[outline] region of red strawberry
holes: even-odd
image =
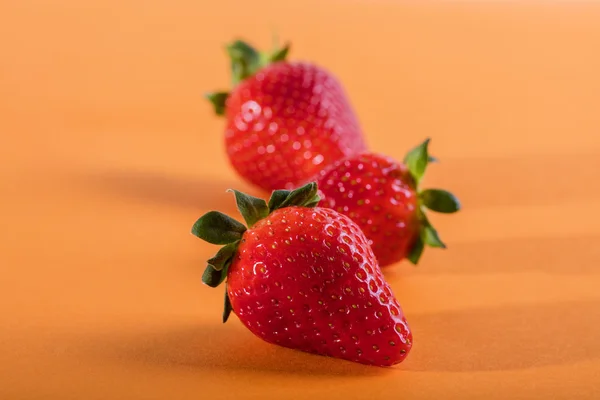
[[[363,233],[349,218],[331,209],[315,207],[319,200],[316,183],[310,183],[294,191],[277,190],[268,202],[235,191],[238,207],[249,228],[217,211],[207,213],[197,221],[192,229],[193,234],[211,243],[225,245],[209,263],[202,280],[209,286],[216,287],[226,279],[224,323],[232,310],[247,328],[265,341],[286,347],[361,363],[386,366],[396,364],[404,360],[412,345],[412,335],[399,304],[385,280]]]
[[[359,225],[369,240],[380,266],[386,266],[407,257],[412,263],[417,264],[425,245],[446,248],[426,216],[425,209],[446,213],[452,213],[458,211],[460,207],[458,200],[449,192],[437,189],[419,190],[419,183],[431,158],[428,154],[429,139],[408,153],[403,164],[383,155],[368,153],[359,154],[337,162],[321,171],[317,179],[323,201],[322,206],[334,209],[347,215]]]
[[[359,125],[341,84],[328,72],[314,64],[284,61],[288,51],[286,47],[269,55],[261,54],[244,42],[236,41],[227,48],[231,61],[234,87],[231,92],[220,92],[206,95],[213,104],[217,114],[226,116],[225,145],[231,164],[240,175],[257,186],[269,191],[281,188],[293,189],[305,183],[325,166],[337,160],[366,149]]]

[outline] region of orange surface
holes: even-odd
[[[0,0],[0,198],[2,217],[0,236],[0,399],[390,399],[600,399],[600,183],[600,3],[507,3],[356,1],[256,1]],[[224,326],[220,322],[222,291],[206,288],[200,281],[205,259],[215,250],[188,234],[193,221],[208,209],[234,212],[229,186],[247,190],[228,167],[221,144],[223,122],[213,117],[201,96],[204,91],[229,85],[222,44],[238,34],[267,47],[273,29],[294,42],[292,57],[318,61],[343,80],[373,149],[398,157],[426,136],[432,136],[432,152],[443,161],[430,169],[426,185],[450,188],[463,200],[464,211],[454,216],[433,218],[450,249],[428,251],[418,269],[403,263],[385,272],[414,329],[415,345],[406,362],[393,369],[373,368],[277,348],[255,338],[234,318]]]

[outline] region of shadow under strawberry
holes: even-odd
[[[416,371],[448,371],[452,372],[518,370],[548,366],[572,364],[600,358],[600,325],[594,322],[600,320],[600,301],[575,301],[546,304],[518,305],[468,310],[457,310],[425,315],[411,315],[411,325],[415,334],[420,337],[418,349],[414,350],[414,355],[406,361],[405,369]]]
[[[226,211],[234,212],[235,206],[231,205],[230,196],[225,191],[234,185],[231,181],[202,177],[174,175],[156,171],[115,169],[87,173],[76,178],[83,181],[84,185],[96,191],[116,194],[130,199],[161,204],[172,207],[180,207],[198,210],[216,208],[229,207]],[[255,189],[235,183],[251,193],[261,193]]]
[[[396,369],[372,367],[356,363],[300,352],[266,343],[255,337],[237,322],[228,326],[217,324],[185,326],[171,330],[141,332],[136,335],[112,338],[108,344],[102,342],[102,356],[111,355],[123,361],[163,366],[190,367],[209,371],[226,370],[230,374],[240,371],[264,372],[310,376],[342,377],[347,376],[380,376],[392,372]]]

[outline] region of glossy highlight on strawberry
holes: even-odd
[[[365,152],[339,161],[321,171],[316,178],[322,199],[321,205],[338,211],[347,215],[359,225],[369,240],[380,266],[386,266],[407,258],[416,265],[426,244],[432,247],[446,248],[426,216],[426,209],[446,213],[452,213],[458,211],[460,207],[458,200],[449,192],[439,189],[419,190],[419,183],[431,158],[428,153],[429,139],[409,152],[403,164],[381,154]]]
[[[245,42],[237,41],[228,47],[232,63],[233,80],[234,86],[231,92],[219,92],[208,95],[217,113],[226,117],[225,148],[231,164],[240,175],[253,184],[269,191],[282,188],[293,189],[305,183],[325,166],[337,160],[365,150],[366,145],[356,117],[342,86],[332,74],[315,64],[284,61],[289,48],[277,49],[272,54],[260,54]]]
[[[248,225],[247,230],[242,224],[220,214],[209,213],[199,219],[192,230],[194,234],[213,243],[226,244],[210,261],[203,279],[206,284],[215,287],[221,282],[226,281],[225,309],[224,321],[232,310],[250,331],[267,342],[294,349],[366,364],[389,366],[403,361],[412,347],[412,335],[401,308],[390,287],[384,278],[366,238],[360,229],[350,218],[333,210],[316,206],[319,200],[315,182],[294,191],[276,191],[268,202],[236,192],[238,206]]]

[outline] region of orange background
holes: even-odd
[[[511,398],[600,399],[600,185],[600,3],[504,2],[297,1],[55,0],[1,0],[0,5],[0,195],[2,218],[0,237],[0,399],[303,399],[307,398],[380,399]],[[345,85],[373,149],[400,158],[408,148],[431,135],[431,150],[442,162],[430,168],[425,185],[449,188],[461,198],[465,210],[456,215],[432,217],[450,249],[427,251],[418,269],[402,263],[385,272],[414,329],[415,345],[406,362],[393,369],[373,368],[277,348],[255,338],[234,318],[221,325],[222,290],[209,289],[200,282],[205,259],[216,250],[188,234],[194,220],[209,209],[236,212],[228,187],[250,190],[230,170],[222,148],[223,122],[213,116],[201,93],[229,86],[223,43],[239,35],[263,47],[269,46],[272,30],[293,41],[292,58],[314,60],[334,72]]]

